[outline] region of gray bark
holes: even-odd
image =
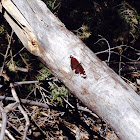
[[[112,127],[121,140],[140,140],[140,98],[126,83],[105,64],[100,60],[96,56],[82,41],[71,32],[67,30],[63,23],[60,22],[59,19],[54,16],[46,6],[44,3],[39,0],[2,0],[2,5],[4,8],[4,16],[7,21],[13,29],[25,47],[33,54],[39,57],[46,65],[51,71],[55,75],[69,88],[71,92],[79,98],[88,108],[92,110],[96,113],[106,122]],[[85,70],[87,78],[82,78],[80,74],[76,74],[71,68],[70,59],[70,55],[74,56],[81,64]]]

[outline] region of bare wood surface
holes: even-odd
[[[105,64],[99,60],[93,52],[77,37],[72,33],[66,29],[64,25],[51,13],[44,3],[39,0],[2,0],[2,3],[4,16],[7,21],[13,29],[25,47],[33,54],[39,57],[46,65],[71,91],[75,95],[90,109],[97,113],[104,120],[113,128],[120,139],[125,140],[136,140],[140,139],[140,98],[126,83]],[[70,57],[71,55],[75,57],[82,65],[84,67],[87,78],[82,78],[79,74],[75,74],[72,70],[70,65]]]

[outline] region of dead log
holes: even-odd
[[[71,32],[67,30],[63,23],[60,22],[59,19],[54,16],[42,1],[38,0],[2,0],[1,6],[3,11],[4,16],[7,21],[13,29],[25,47],[33,54],[39,57],[46,65],[51,71],[55,75],[69,88],[71,92],[79,98],[88,108],[92,110],[96,113],[112,127],[121,140],[136,140],[140,139],[140,98],[126,83],[105,64],[99,60],[93,52],[77,37]],[[77,72],[82,73],[77,75],[74,71],[74,68]],[[86,78],[81,77],[82,74],[86,74]],[[72,63],[71,61],[72,57],[74,58]],[[82,72],[82,66],[84,71]]]

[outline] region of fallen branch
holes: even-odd
[[[13,124],[8,121],[6,122],[16,131],[21,135],[23,136],[23,135]],[[27,140],[31,140],[27,137],[26,138]]]
[[[20,102],[23,104],[35,106],[46,108],[50,108],[49,107],[46,103],[42,103],[35,101],[24,99],[20,99]],[[0,100],[13,101],[17,101],[12,97],[10,97],[0,96]]]
[[[5,131],[5,132],[8,137],[12,140],[16,140],[6,128]],[[0,137],[0,140],[4,140],[4,138],[2,137]],[[3,127],[0,123],[0,127],[2,128]]]
[[[2,119],[2,124],[0,124],[1,129],[0,136],[0,140],[3,140],[5,135],[6,126],[7,122],[7,116],[5,110],[0,106],[1,113]]]
[[[27,114],[24,110],[20,104],[20,101],[16,93],[13,83],[10,83],[11,91],[11,92],[13,96],[16,101],[16,103],[19,103],[18,107],[21,112],[23,115],[26,121],[24,132],[23,139],[24,140],[26,139],[26,137],[29,125],[30,125],[30,122]]]

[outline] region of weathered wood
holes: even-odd
[[[71,32],[67,30],[63,24],[53,15],[43,2],[39,0],[2,0],[2,5],[5,9],[4,14],[5,19],[6,19],[26,48],[33,54],[39,57],[46,65],[71,91],[75,95],[84,103],[87,107],[95,112],[109,124],[113,128],[120,139],[125,140],[136,140],[140,139],[140,98],[126,83],[105,64],[99,60],[93,52],[77,37]],[[87,78],[82,78],[79,74],[75,74],[72,70],[70,65],[70,55],[74,56],[81,64],[85,70]]]

